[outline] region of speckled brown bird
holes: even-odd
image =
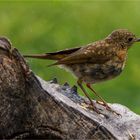
[[[99,96],[91,86],[91,84],[93,84],[101,82],[112,79],[118,76],[123,71],[125,64],[127,56],[128,49],[134,44],[132,43],[139,42],[140,40],[140,39],[136,37],[133,33],[125,29],[119,29],[114,31],[105,38],[105,39],[91,43],[85,46],[55,52],[38,55],[25,55],[25,57],[29,57],[36,58],[45,59],[56,60],[56,62],[50,66],[56,65],[60,65],[70,70],[78,79],[77,83],[89,100],[93,108],[96,112],[100,113],[97,109],[82,85],[83,82],[86,83],[86,86],[93,91],[96,96],[102,101],[104,106],[109,110],[114,112],[102,98],[103,97]]]

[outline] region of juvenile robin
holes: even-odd
[[[44,59],[56,60],[57,61],[50,66],[59,65],[60,65],[67,69],[68,69],[78,78],[77,82],[79,86],[85,95],[89,100],[92,107],[97,113],[100,113],[98,109],[95,107],[94,103],[91,99],[81,83],[85,83],[88,88],[102,101],[102,105],[103,105],[109,110],[115,113],[103,99],[91,86],[91,84],[93,84],[101,82],[112,79],[120,75],[124,68],[127,57],[127,53],[129,49],[135,42],[139,42],[140,38],[138,38],[131,32],[125,29],[119,29],[114,31],[105,38],[105,39],[91,43],[85,46],[69,49],[64,50],[55,52],[42,54],[32,55],[26,55],[23,57],[28,57]]]

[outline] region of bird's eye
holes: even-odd
[[[129,39],[128,37],[128,42],[130,42],[134,39],[131,37]]]

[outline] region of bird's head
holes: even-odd
[[[129,47],[133,45],[133,43],[138,42],[140,42],[140,38],[138,38],[131,32],[126,29],[119,29],[114,31],[106,38],[109,38],[115,42],[120,44],[122,47],[127,48],[131,48]]]

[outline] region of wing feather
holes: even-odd
[[[62,59],[59,60],[55,63],[51,65],[59,65],[64,64],[68,65],[71,64],[88,63],[94,63],[96,64],[103,63],[111,59],[114,54],[115,53],[110,52],[109,54],[108,51],[109,47],[110,49],[110,45],[104,45],[105,42],[104,41],[100,41],[100,42],[92,44],[90,44],[85,47],[81,48],[75,52],[70,54],[70,55],[67,56]]]

